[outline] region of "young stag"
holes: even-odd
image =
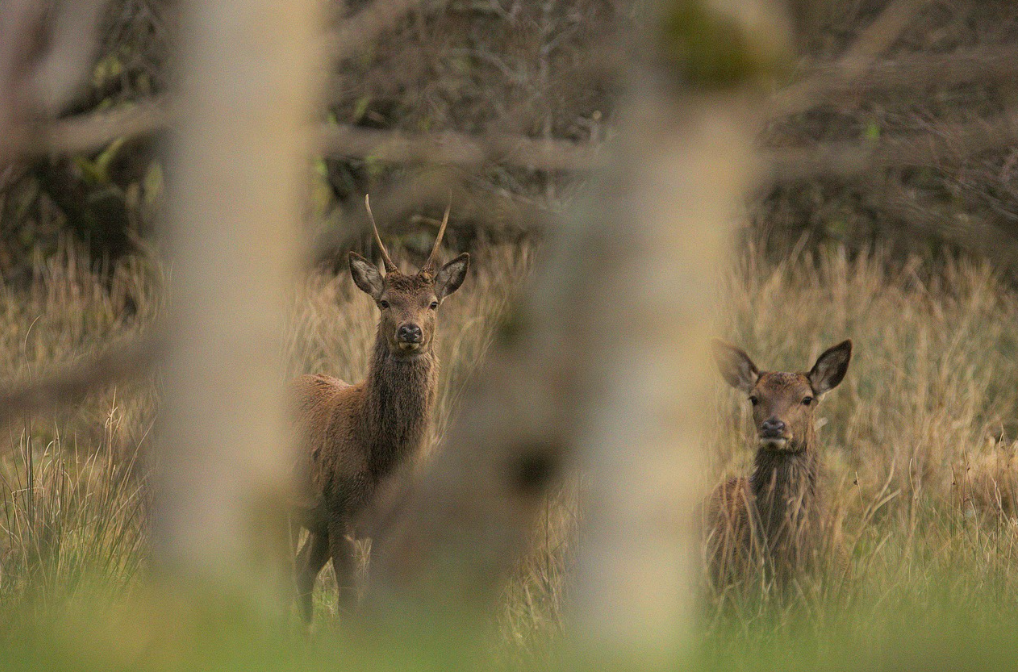
[[[798,570],[809,567],[821,549],[825,508],[820,488],[821,456],[816,436],[815,411],[820,398],[843,380],[851,358],[852,342],[847,340],[823,352],[808,373],[761,372],[743,350],[721,341],[713,342],[714,358],[722,376],[729,385],[745,393],[753,407],[753,418],[757,431],[754,469],[751,476],[731,479],[716,489],[708,503],[709,563],[714,583],[719,586],[762,565],[780,586]]]
[[[430,256],[416,275],[402,274],[383,246],[367,200],[367,208],[385,270],[383,277],[376,266],[352,251],[349,255],[350,272],[355,285],[372,298],[381,313],[367,378],[355,386],[325,375],[304,375],[295,381],[297,415],[302,438],[298,469],[296,520],[310,532],[296,559],[296,583],[299,606],[306,622],[312,618],[312,591],[319,572],[331,558],[339,587],[341,606],[347,610],[355,605],[356,591],[353,585],[355,566],[352,537],[357,534],[356,521],[373,500],[380,483],[398,467],[419,452],[425,440],[438,382],[438,362],[434,351],[437,311],[443,300],[460,287],[468,269],[469,255],[464,253],[436,270],[436,259],[449,216],[447,208]]]

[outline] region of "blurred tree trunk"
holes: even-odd
[[[704,463],[700,454],[710,381],[708,345],[718,271],[723,269],[732,226],[741,198],[751,183],[753,125],[743,100],[715,91],[677,90],[660,80],[651,68],[636,87],[613,170],[605,178],[595,207],[582,214],[601,240],[597,255],[584,255],[585,276],[592,292],[587,302],[584,348],[589,354],[583,369],[583,417],[575,429],[580,469],[592,483],[581,502],[581,528],[577,573],[569,612],[573,635],[584,650],[672,660],[690,628],[699,569],[699,544],[694,514],[700,500]]]
[[[753,89],[776,61],[787,56],[786,27],[773,3],[678,0],[655,3],[636,42],[647,47],[630,70],[630,98],[623,131],[587,202],[568,217],[555,238],[533,291],[504,326],[484,372],[432,466],[399,502],[403,518],[391,524],[391,537],[381,540],[373,564],[372,605],[415,604],[421,614],[434,614],[440,604],[455,612],[489,601],[514,562],[526,552],[542,498],[568,461],[578,465],[590,484],[583,506],[578,566],[569,618],[577,650],[667,666],[686,639],[691,623],[698,551],[694,512],[699,499],[699,455],[708,363],[707,344],[716,273],[722,268],[730,227],[753,176],[753,139],[763,91]]]
[[[180,121],[171,145],[170,200],[171,306],[168,317],[168,346],[160,432],[159,485],[154,531],[158,562],[172,574],[256,592],[279,587],[265,542],[282,529],[288,460],[280,352],[284,297],[297,261],[298,220],[309,152],[321,43],[318,0],[268,1],[201,0],[184,4],[176,103]]]

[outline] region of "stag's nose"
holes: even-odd
[[[779,419],[775,418],[771,418],[761,423],[761,434],[766,437],[769,436],[781,436],[784,434],[786,427],[786,423]]]
[[[397,333],[397,340],[402,343],[416,344],[421,343],[423,335],[420,326],[413,324],[408,324],[400,327]]]

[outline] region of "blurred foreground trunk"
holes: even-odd
[[[631,70],[630,103],[614,153],[587,201],[567,218],[554,240],[531,294],[520,303],[502,328],[484,372],[427,472],[410,486],[384,524],[371,569],[370,608],[433,616],[441,606],[454,615],[490,605],[502,580],[528,548],[543,497],[568,464],[577,465],[590,483],[583,504],[578,565],[568,619],[578,651],[667,665],[686,640],[690,625],[699,552],[693,514],[699,498],[699,454],[708,361],[706,348],[714,289],[731,223],[752,180],[752,143],[759,100],[752,88],[787,48],[781,14],[768,2],[730,3],[686,0],[658,4],[635,43],[650,47]]]
[[[158,498],[154,530],[158,562],[172,574],[263,595],[280,585],[270,540],[276,531],[282,536],[288,446],[279,358],[284,296],[297,263],[298,218],[309,153],[315,77],[321,68],[316,58],[321,42],[317,0],[294,0],[289,2],[206,0],[185,3],[176,104],[180,119],[171,148],[170,199],[171,307],[169,317],[164,401],[161,414]]]

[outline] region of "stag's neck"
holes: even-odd
[[[413,357],[393,355],[383,335],[379,333],[376,339],[372,360],[365,386],[365,396],[363,426],[370,448],[370,470],[375,478],[382,478],[403,462],[417,453],[425,441],[432,408],[436,396],[438,373],[438,362],[431,348]]]
[[[794,450],[786,451],[760,449],[756,452],[754,471],[749,481],[765,533],[775,534],[791,525],[801,524],[817,513],[819,504],[818,484],[821,468],[819,453],[814,434]]]

